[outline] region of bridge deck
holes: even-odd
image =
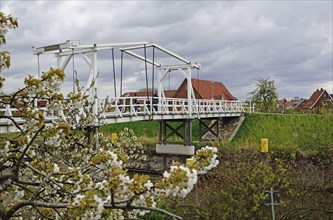
[[[226,117],[241,116],[244,111],[243,102],[239,101],[207,100],[199,99],[188,101],[188,99],[170,98],[158,98],[152,97],[148,98],[138,97],[121,97],[119,98],[98,99],[96,107],[99,115],[97,125],[118,123],[134,121],[152,120],[191,119]],[[44,111],[46,123],[59,120],[66,121],[71,110],[71,103],[68,103],[68,109],[61,109],[56,113],[51,114],[48,112],[47,105],[44,107],[40,107],[36,106],[36,108]],[[2,118],[0,121],[0,132],[3,133],[16,131],[15,127],[10,119]],[[13,113],[18,111],[18,109],[7,106],[4,108],[0,109],[7,116],[12,116],[16,123],[20,125],[25,124],[25,120],[18,116],[14,117]],[[80,109],[81,114],[85,115],[84,109]]]

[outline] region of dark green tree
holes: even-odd
[[[269,76],[266,80],[261,78],[257,79],[256,88],[255,90],[249,93],[251,96],[251,100],[255,105],[255,107],[256,111],[263,112],[272,112],[276,111],[278,95],[277,91],[274,84],[274,80],[269,80]]]

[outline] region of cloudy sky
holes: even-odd
[[[206,1],[69,1],[63,0],[35,1],[1,0],[0,10],[19,19],[19,28],[7,34],[7,45],[1,49],[10,51],[12,56],[12,67],[4,73],[7,79],[4,91],[12,91],[22,86],[23,77],[29,74],[37,75],[38,66],[37,57],[32,54],[32,46],[42,46],[65,42],[67,40],[79,40],[81,44],[133,42],[144,41],[153,42],[191,61],[201,63],[201,71],[193,70],[192,75],[197,78],[223,82],[233,95],[244,100],[255,87],[256,79],[268,77],[274,81],[280,97],[291,98],[295,96],[307,98],[318,88],[323,88],[333,93],[332,35],[333,5],[332,1]],[[123,82],[123,91],[133,91],[145,87],[144,63],[125,55]],[[103,51],[98,54],[99,88],[103,95],[114,95],[111,51]],[[73,64],[83,84],[87,79],[89,70],[78,56]],[[164,81],[164,89],[176,89],[182,80],[179,72],[174,72]],[[46,69],[51,66],[56,66],[56,60],[53,55],[42,55],[39,64],[41,69]],[[72,87],[73,62],[66,68],[67,79],[63,89],[68,92]],[[119,53],[115,52],[116,64],[117,91],[119,89]],[[151,70],[149,69],[148,76],[151,81]],[[152,56],[150,51],[147,56]]]

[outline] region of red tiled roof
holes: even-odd
[[[285,104],[286,107],[292,107],[293,103],[293,101],[286,101]]]
[[[165,97],[173,97],[175,93],[177,90],[166,90],[164,91]]]
[[[279,99],[278,102],[279,105],[284,105],[286,107],[292,107],[292,106],[294,102],[290,100],[289,102],[287,99],[283,98],[284,99]]]
[[[217,100],[221,100],[223,96],[224,101],[225,100],[235,100],[237,99],[233,96],[231,94],[228,90],[223,84],[222,82],[218,82],[206,80],[201,80],[193,78],[192,79],[192,83],[193,89],[197,91],[197,92],[201,97],[203,99],[209,99],[213,98]]]
[[[225,100],[234,100],[238,99],[234,97],[223,84],[222,82],[217,82],[206,80],[201,80],[193,78],[192,79],[192,85],[195,92],[199,97],[195,97],[201,99],[210,99],[214,98],[216,100],[222,100],[222,98]],[[183,87],[187,85],[187,79],[185,79],[177,90],[165,90],[164,93],[166,97],[177,97],[177,95]],[[123,97],[127,95],[131,97],[135,97],[134,93],[135,94],[139,97],[146,97],[148,93],[144,92],[127,92],[122,95],[122,97]],[[150,90],[149,95],[150,97],[152,94]]]

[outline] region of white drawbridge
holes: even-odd
[[[132,121],[149,120],[156,120],[160,121],[159,144],[167,145],[170,134],[166,134],[166,130],[171,128],[171,133],[179,136],[184,140],[182,145],[191,145],[192,141],[191,126],[191,119],[214,119],[226,117],[238,117],[242,115],[244,111],[244,103],[240,101],[212,100],[196,99],[192,84],[192,70],[201,68],[200,63],[194,63],[154,43],[142,42],[111,44],[82,44],[78,41],[66,41],[64,43],[40,47],[33,47],[33,54],[39,56],[45,54],[54,54],[57,60],[57,67],[65,70],[69,63],[75,57],[79,56],[83,59],[90,71],[90,75],[87,84],[87,88],[93,85],[90,92],[91,97],[97,97],[98,85],[98,70],[97,53],[102,50],[112,50],[113,70],[114,68],[114,50],[119,50],[121,53],[121,66],[123,61],[123,53],[128,54],[144,62],[145,66],[146,80],[147,82],[147,65],[152,65],[152,91],[154,91],[154,76],[157,75],[157,85],[158,97],[153,97],[153,95],[148,93],[148,81],[147,84],[147,97],[122,97],[122,87],[117,96],[114,71],[114,82],[115,97],[98,97],[98,101],[94,102],[93,113],[97,115],[93,122],[92,126],[100,126],[104,124],[117,123]],[[187,80],[186,98],[182,99],[178,98],[170,98],[165,96],[163,85],[163,81],[170,72],[177,72]],[[67,121],[67,117],[66,112],[70,112],[70,102],[68,107],[53,114],[46,114],[45,118],[48,123],[57,120]],[[3,118],[0,121],[0,132],[12,132],[17,130],[10,119]],[[159,51],[165,57],[173,58],[174,62],[172,64],[159,62],[155,57],[155,51]],[[177,120],[183,122],[184,134],[179,133],[180,127],[174,128],[167,122]],[[13,112],[19,111],[11,106],[4,106],[0,109],[7,116],[13,116]],[[18,125],[26,123],[19,115],[13,118]],[[147,51],[148,47],[153,53],[152,59],[147,59]],[[40,107],[34,106],[47,112],[47,106]],[[132,99],[136,99],[139,101],[134,103]],[[83,109],[80,114],[85,114]],[[189,154],[193,153],[192,147]]]

